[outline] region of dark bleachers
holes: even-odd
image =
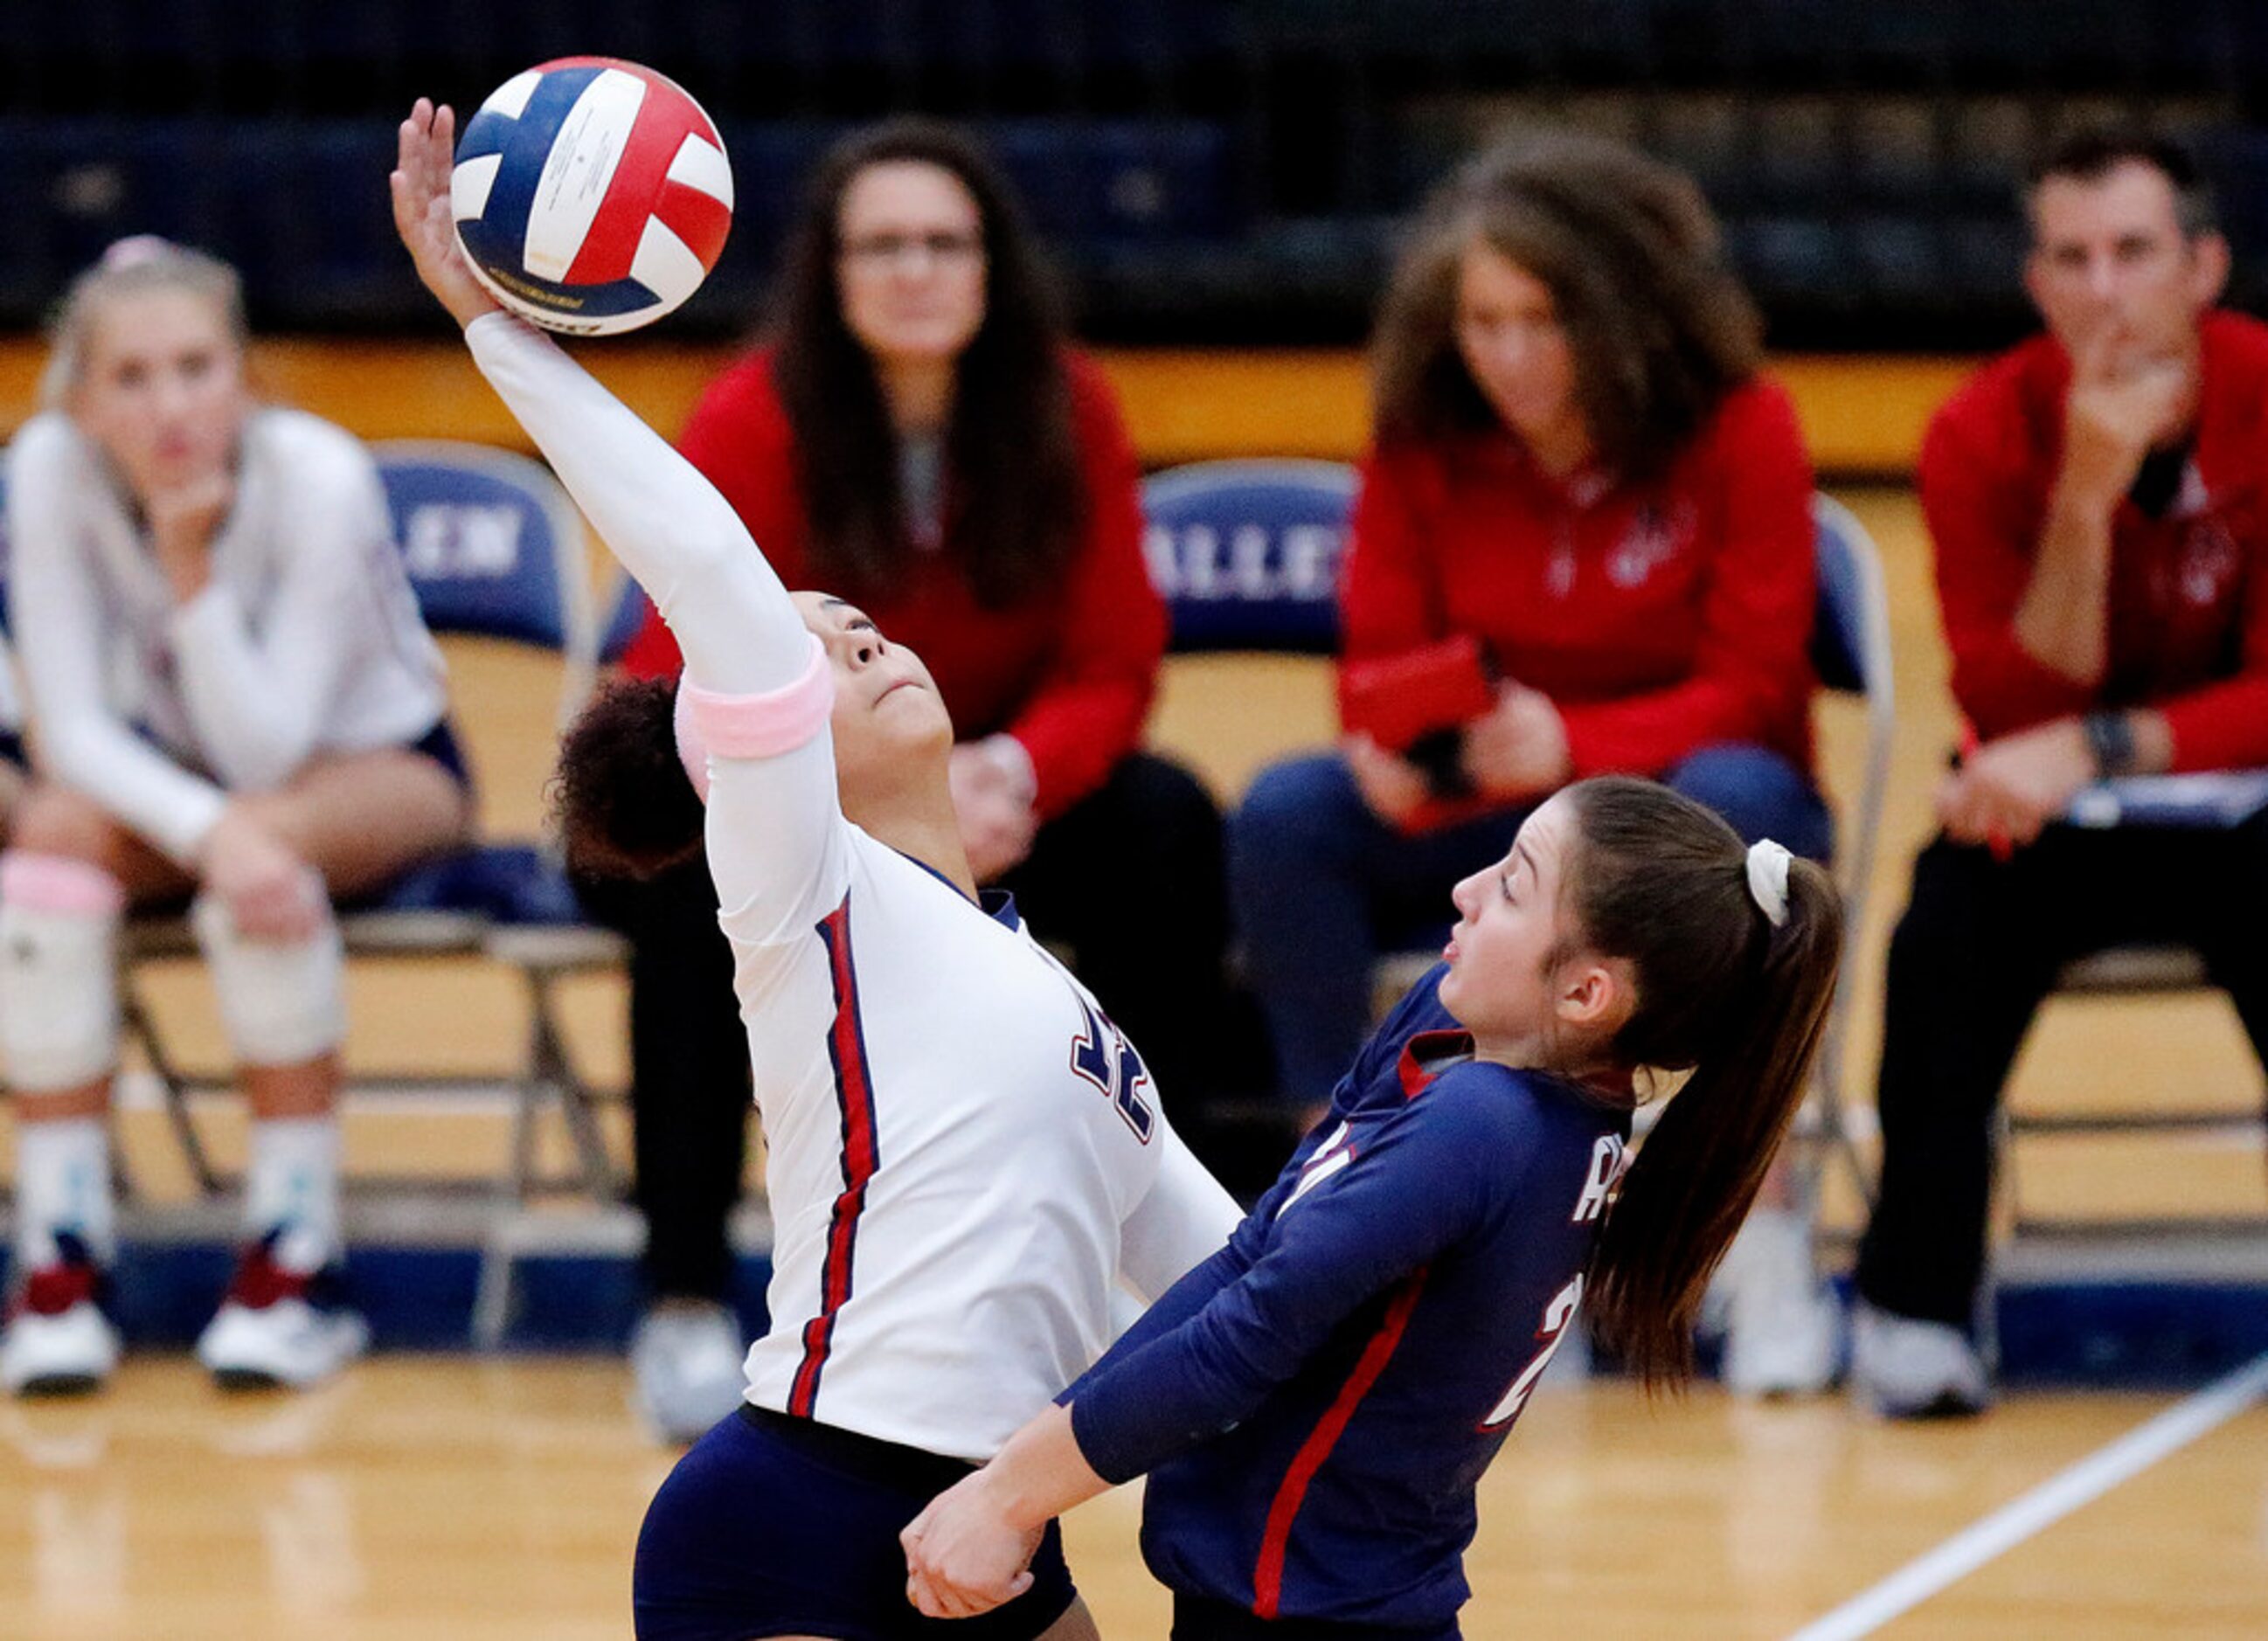
[[[720,270],[677,323],[688,330],[740,328],[749,318],[809,159],[836,130],[888,112],[917,108],[972,121],[992,136],[1079,283],[1086,328],[1107,340],[1352,342],[1365,332],[1395,220],[1460,157],[1510,121],[1562,119],[1635,140],[1694,173],[1726,218],[1731,247],[1785,345],[1966,348],[1999,342],[2024,324],[2009,217],[2014,175],[2043,139],[2073,120],[2132,116],[2197,137],[2228,190],[2242,299],[2268,294],[2268,210],[2256,206],[2268,109],[2268,7],[2249,0],[82,0],[74,5],[9,5],[0,102],[12,142],[0,182],[12,231],[0,240],[0,321],[25,322],[108,237],[143,227],[182,234],[244,261],[262,321],[309,327],[430,322],[385,230],[380,187],[367,173],[409,98],[423,92],[468,105],[529,63],[571,52],[626,55],[683,80],[720,121],[739,175],[739,223]]]

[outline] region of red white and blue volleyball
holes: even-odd
[[[541,327],[577,336],[614,334],[651,323],[684,303],[714,267],[731,226],[733,200],[730,166],[715,126],[697,103],[670,78],[639,65],[603,57],[574,57],[547,63],[512,77],[487,99],[464,128],[455,158],[451,192],[457,231],[474,270],[500,304]]]

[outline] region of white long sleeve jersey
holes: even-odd
[[[232,792],[276,787],[317,752],[353,752],[416,741],[446,709],[442,659],[422,623],[396,548],[382,488],[369,453],[345,431],[301,411],[272,408],[255,410],[244,423],[233,504],[213,539],[211,578],[196,598],[177,606],[130,501],[99,453],[62,413],[43,413],[21,428],[8,453],[11,617],[39,754],[50,774],[89,796],[176,859],[190,859]]]
[[[1008,906],[981,909],[941,877],[850,824],[840,811],[831,739],[821,712],[792,747],[759,757],[711,754],[706,832],[769,1148],[768,1183],[775,1229],[770,1330],[747,1354],[748,1398],[759,1405],[938,1453],[981,1461],[1097,1358],[1111,1336],[1114,1278],[1150,1299],[1223,1245],[1239,1211],[1166,1123],[1139,1057],[1077,981],[1024,931]],[[673,624],[693,684],[746,705],[792,692],[814,665],[815,641],[734,513],[707,481],[536,331],[495,314],[468,329],[476,359],[598,527]]]

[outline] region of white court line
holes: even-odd
[[[2240,1414],[2268,1392],[2268,1355],[2263,1355],[2065,1470],[1942,1543],[1848,1602],[1794,1633],[1789,1641],[1853,1641],[1874,1631],[2002,1554]]]

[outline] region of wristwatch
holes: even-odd
[[[2088,714],[2082,720],[2083,733],[2099,778],[2115,778],[2133,773],[2136,759],[2135,739],[2132,726],[2123,711],[2102,711]]]

